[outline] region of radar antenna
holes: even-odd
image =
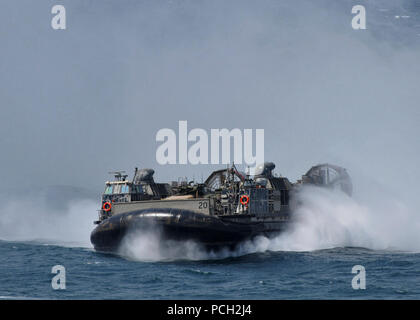
[[[119,181],[125,181],[128,176],[129,175],[125,174],[124,175],[125,171],[111,171],[113,172],[108,172],[109,174],[113,174],[116,180]]]

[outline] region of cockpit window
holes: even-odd
[[[112,194],[112,185],[109,185],[107,186],[106,187],[104,194]]]
[[[121,188],[121,193],[129,193],[129,186],[127,185],[122,185]]]
[[[114,185],[113,192],[115,194],[120,194],[121,192],[121,185]]]

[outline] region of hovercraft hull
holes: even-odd
[[[210,249],[215,249],[225,247],[234,247],[243,241],[252,239],[259,235],[269,237],[275,236],[281,232],[286,228],[288,221],[271,218],[268,219],[237,215],[233,216],[211,216],[187,210],[177,209],[148,209],[124,213],[113,216],[100,223],[91,233],[91,241],[96,251],[117,252],[125,236],[129,234],[139,234],[154,231],[158,232],[163,240],[187,241],[192,240]]]

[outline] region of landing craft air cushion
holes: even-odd
[[[157,230],[161,233],[163,240],[193,240],[208,248],[234,247],[244,241],[260,236],[273,237],[287,229],[296,205],[294,197],[301,187],[306,184],[339,189],[351,196],[352,190],[351,180],[345,169],[334,165],[323,164],[312,167],[300,180],[293,184],[285,177],[273,175],[274,163],[267,162],[258,166],[253,177],[238,171],[234,165],[228,168],[212,172],[204,183],[198,183],[183,181],[175,181],[171,183],[156,183],[153,178],[154,169],[135,169],[134,177],[131,181],[121,172],[115,172],[115,181],[107,181],[102,198],[102,203],[96,228],[91,232],[91,241],[97,251],[117,251],[124,237],[130,232],[138,234],[152,230]]]

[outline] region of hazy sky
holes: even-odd
[[[162,128],[177,129],[178,120],[188,120],[189,128],[243,128],[265,129],[265,159],[277,163],[276,171],[295,180],[312,165],[321,162],[331,162],[368,175],[390,188],[416,187],[419,180],[420,147],[420,5],[414,0],[324,1],[195,1],[164,1],[92,0],[46,1],[0,0],[0,179],[2,186],[65,185],[82,186],[95,190],[101,190],[108,171],[125,168],[131,175],[134,166],[155,168],[157,180],[170,180],[182,176],[207,177],[213,166],[159,166],[155,160],[157,131]],[[361,3],[367,8],[367,30],[352,30],[351,7]],[[53,30],[51,9],[54,4],[63,4],[67,11],[67,30]]]

